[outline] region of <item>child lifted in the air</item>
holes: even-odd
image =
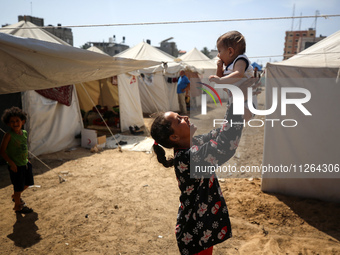
[[[231,31],[224,34],[217,39],[217,43],[218,55],[219,59],[217,63],[217,68],[216,75],[212,75],[208,78],[210,82],[214,82],[220,84],[233,84],[237,85],[240,80],[253,77],[253,68],[250,61],[245,54],[246,48],[246,44],[244,36],[240,32],[236,31]],[[253,116],[245,103],[245,112],[244,119],[248,120]],[[254,108],[257,109],[257,99],[255,91],[252,100]],[[229,97],[228,102],[229,106],[232,102],[232,96],[229,90],[227,92]]]

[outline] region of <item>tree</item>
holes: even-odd
[[[207,47],[205,47],[200,51],[207,56],[209,58],[211,58],[210,53],[210,52]]]
[[[85,49],[87,49],[91,47],[91,44],[89,43],[85,43],[85,44],[79,47],[79,48],[87,50]]]

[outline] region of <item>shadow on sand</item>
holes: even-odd
[[[302,198],[290,196],[275,194],[278,199],[284,203],[295,213],[306,222],[310,225],[340,241],[340,203],[327,202],[314,199]]]
[[[69,161],[78,159],[84,157],[95,155],[89,150],[81,147],[76,147],[74,148],[65,150],[49,154],[39,155],[38,157],[39,159],[32,157],[30,160],[33,166],[33,175],[36,176],[43,174],[56,168],[60,166]],[[0,189],[11,185],[8,168],[7,165],[0,165]]]
[[[38,229],[37,225],[35,223],[38,219],[38,214],[34,212],[24,215],[19,213],[16,213],[17,220],[13,226],[13,233],[6,236],[13,241],[15,246],[23,248],[27,248],[32,246],[36,244],[42,239],[40,235],[40,234],[37,233]]]

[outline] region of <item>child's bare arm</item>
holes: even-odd
[[[11,169],[13,172],[17,172],[17,167],[14,162],[10,159],[6,152],[7,147],[9,142],[11,138],[11,135],[8,133],[6,133],[3,138],[0,148],[0,154],[6,162],[10,165]]]
[[[220,59],[217,61],[217,65],[216,76],[221,77],[223,77],[223,71],[224,73],[223,66],[224,64],[222,60]]]
[[[237,61],[234,66],[234,69],[232,73],[226,76],[222,77],[218,77],[217,75],[213,75],[209,77],[209,81],[212,82],[214,82],[220,84],[233,84],[244,78],[244,75],[246,66],[246,62],[244,61]]]

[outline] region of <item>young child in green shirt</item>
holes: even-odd
[[[12,129],[4,135],[0,148],[0,154],[4,159],[7,162],[11,181],[14,189],[14,193],[12,196],[12,200],[16,203],[13,209],[15,212],[27,214],[33,211],[32,209],[27,207],[25,203],[21,198],[22,192],[29,186],[34,184],[32,169],[32,166],[28,159],[27,131],[23,130],[22,128],[26,121],[27,117],[26,113],[16,106],[5,110],[2,116],[2,121]]]

